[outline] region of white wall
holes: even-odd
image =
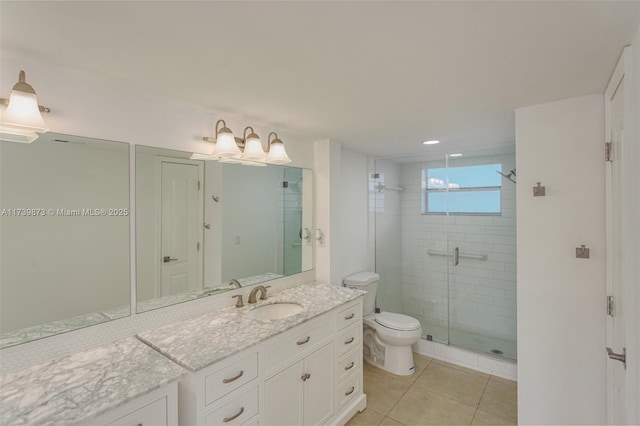
[[[343,278],[357,272],[369,270],[368,249],[368,160],[366,155],[342,148],[341,153],[340,214],[339,225],[340,229],[341,261],[341,274]]]
[[[339,232],[339,219],[341,160],[341,147],[339,143],[329,140],[323,140],[314,143],[315,176],[315,228],[321,230],[324,236],[324,244],[315,241],[316,265],[316,279],[321,282],[329,283],[333,285],[341,285],[342,277],[340,262],[341,250]]]
[[[518,293],[518,400],[519,424],[605,424],[605,359],[604,176],[603,144],[604,140],[603,95],[593,95],[516,109],[516,162],[518,169],[517,202],[518,219],[517,267]],[[574,249],[584,243],[591,251],[591,259],[576,259]],[[547,197],[532,197],[532,188],[539,180],[546,188]]]

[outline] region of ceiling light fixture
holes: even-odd
[[[9,99],[0,98],[0,103],[8,106],[0,118],[0,140],[24,143],[30,143],[39,137],[35,132],[44,133],[49,130],[42,117],[41,112],[50,112],[49,108],[38,105],[36,93],[32,86],[27,83],[25,72],[21,70],[19,74],[19,81],[14,85],[10,94]]]
[[[461,153],[455,153],[453,154],[449,154],[449,157],[460,157],[464,155]]]
[[[441,142],[438,140],[430,140],[422,142],[422,144],[427,145],[433,145],[438,144]]]
[[[269,149],[269,153],[266,162],[273,164],[283,164],[290,163],[292,160],[288,156],[285,149],[284,144],[278,137],[275,132],[271,132],[268,136],[268,140],[267,141]],[[272,134],[275,137],[272,141],[271,138]]]

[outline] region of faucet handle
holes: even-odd
[[[267,298],[267,289],[272,287],[270,286],[272,285],[267,285],[269,286],[264,286],[264,290],[261,294],[260,300],[266,300]]]
[[[235,306],[237,307],[235,308],[240,308],[244,306],[243,299],[242,295],[240,294],[236,295],[233,295],[232,298],[238,298]]]

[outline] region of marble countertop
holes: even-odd
[[[43,363],[18,371],[0,377],[0,425],[56,425],[71,424],[90,419],[170,383],[182,379],[186,371],[135,338],[132,337]]]
[[[139,338],[169,358],[191,371],[195,372],[278,334],[343,304],[362,296],[365,292],[348,288],[315,283],[303,285],[285,290],[256,305],[248,305],[242,308],[231,307],[218,312],[205,314],[139,334]],[[303,306],[303,311],[288,318],[277,320],[258,320],[245,315],[247,311],[259,306],[277,302],[294,302]]]

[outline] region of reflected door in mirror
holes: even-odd
[[[202,255],[200,250],[202,234],[203,214],[201,200],[202,164],[193,164],[189,162],[183,162],[160,160],[161,183],[160,187],[161,211],[160,215],[161,237],[161,289],[160,296],[164,296],[194,290],[201,288]]]

